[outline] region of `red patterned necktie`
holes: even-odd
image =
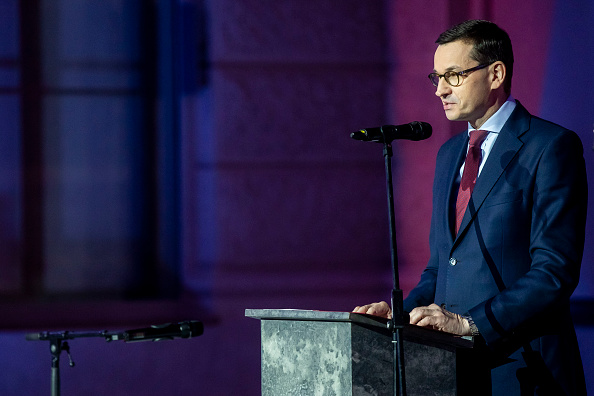
[[[470,132],[469,147],[459,188],[456,204],[456,235],[457,235],[475,184],[478,174],[478,172],[482,157],[481,145],[487,136],[489,132],[482,130],[474,130]]]

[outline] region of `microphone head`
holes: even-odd
[[[365,141],[369,140],[368,139],[367,135],[365,129],[361,130],[351,133],[350,137],[356,140]]]
[[[154,341],[171,340],[175,338],[183,338],[181,339],[196,337],[202,335],[204,330],[203,324],[198,321],[189,320],[177,323],[168,323],[160,325],[153,325],[149,327],[125,331],[123,334],[123,340],[126,342],[149,341]]]
[[[411,127],[411,134],[409,138],[410,140],[417,141],[423,140],[429,138],[432,134],[432,126],[426,122],[414,121],[409,124]]]
[[[182,334],[181,338],[188,338],[195,337],[199,336],[203,334],[204,328],[203,323],[199,321],[187,321],[179,323]]]

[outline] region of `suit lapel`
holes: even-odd
[[[459,232],[455,239],[453,248],[455,248],[459,242],[460,237],[464,235],[466,230],[480,209],[483,203],[507,167],[524,143],[518,138],[529,129],[529,114],[518,101],[516,108],[500,132],[483,168],[474,188],[469,205],[471,209],[467,209],[462,221]]]

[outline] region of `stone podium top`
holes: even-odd
[[[375,328],[381,331],[392,333],[388,326],[389,320],[384,318],[371,315],[348,312],[287,309],[245,309],[245,316],[261,320],[287,320],[310,321],[349,322]],[[416,341],[433,344],[458,348],[471,348],[475,345],[473,337],[462,337],[426,328],[413,325],[406,325],[403,334],[405,340]]]
[[[352,322],[381,328],[388,329],[388,320],[380,317],[350,312],[328,311],[289,309],[245,309],[245,316],[257,319],[278,320],[301,320],[312,321]]]

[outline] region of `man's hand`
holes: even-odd
[[[382,302],[369,304],[368,305],[360,306],[355,307],[352,312],[372,315],[379,316],[384,318],[391,319],[392,315],[392,312],[389,305],[383,301]]]
[[[464,336],[472,335],[468,321],[457,314],[450,312],[436,304],[432,304],[425,307],[418,307],[413,309],[410,313],[410,324],[415,324],[419,326],[427,327],[453,334]]]

